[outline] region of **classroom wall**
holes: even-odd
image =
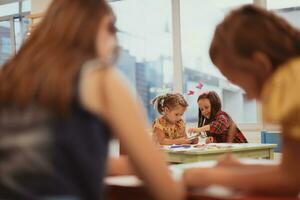
[[[249,143],[261,143],[261,132],[259,131],[248,131],[240,130],[243,132]]]

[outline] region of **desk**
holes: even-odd
[[[153,198],[147,191],[143,185],[142,181],[138,180],[136,177],[132,176],[123,177],[108,177],[105,181],[107,185],[106,196],[108,200],[127,200],[125,199],[132,200],[153,200]],[[262,200],[296,200],[299,198],[287,197],[275,197],[253,196],[238,196],[232,195],[234,196],[221,197],[215,192],[211,194],[199,193],[200,192],[188,191],[186,200],[226,200],[230,199],[247,200],[257,199]],[[195,167],[211,167],[215,165],[217,161],[206,161],[204,162],[193,163],[187,164],[171,165],[170,168],[174,176],[174,170],[184,170],[188,168]],[[276,161],[264,160],[242,159],[241,162],[245,164],[262,164],[269,165],[280,164]]]
[[[197,148],[179,149],[171,149],[167,146],[163,146],[162,149],[167,155],[167,161],[170,163],[184,163],[195,162],[200,161],[215,160],[225,153],[230,152],[237,156],[241,158],[261,158],[274,159],[274,148],[278,145],[274,144],[260,144],[248,143],[238,144],[213,143],[206,145],[202,149],[202,147]]]
[[[154,200],[154,198],[142,187],[136,187],[132,188],[123,186],[108,186],[107,189],[107,200]],[[232,198],[212,197],[204,195],[196,194],[189,192],[187,195],[186,200],[228,200],[232,199],[241,200],[299,200],[298,198],[294,197],[290,197],[262,196],[247,196]]]
[[[141,187],[136,187],[132,188],[123,186],[109,186],[107,187],[106,198],[108,200],[154,200],[154,198],[149,194],[145,188]],[[187,200],[233,200],[231,199],[240,200],[299,200],[299,198],[295,197],[286,197],[266,196],[257,196],[251,195],[240,197],[228,198],[216,197],[212,197],[204,195],[192,193],[193,192],[188,192],[186,199]]]

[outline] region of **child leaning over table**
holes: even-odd
[[[246,193],[265,195],[282,196],[297,196],[300,191],[300,174],[299,170],[300,162],[300,102],[299,98],[300,84],[300,31],[290,25],[282,18],[269,11],[263,9],[252,5],[247,5],[233,11],[217,26],[210,49],[210,56],[213,62],[228,79],[244,89],[248,97],[254,99],[261,100],[263,111],[263,119],[267,122],[280,124],[282,128],[282,162],[278,165],[246,165],[233,160],[225,160],[213,168],[205,169],[196,168],[185,171],[183,177],[185,183],[187,187],[205,187],[213,184],[222,185]]]
[[[170,93],[163,95],[159,96],[152,100],[152,103],[156,109],[161,115],[160,117],[156,118],[152,125],[153,135],[154,139],[161,145],[184,144],[191,144],[198,143],[198,138],[194,139],[188,139],[185,130],[185,123],[182,118],[182,117],[188,106],[187,102],[181,94],[175,93]]]

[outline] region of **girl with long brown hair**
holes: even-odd
[[[198,116],[199,116],[198,121],[198,128],[190,128],[188,131],[191,133],[196,133],[203,134],[206,138],[206,143],[212,143],[210,142],[219,143],[225,143],[229,142],[236,143],[248,143],[246,138],[229,115],[229,114],[222,110],[222,106],[220,98],[218,94],[214,91],[210,91],[202,94],[198,97],[197,102],[199,107]]]
[[[270,12],[252,5],[247,5],[233,11],[217,26],[210,49],[210,56],[213,62],[228,79],[244,89],[249,98],[257,99],[262,101],[263,117],[266,122],[281,124],[282,130],[283,148],[281,165],[270,166],[266,165],[246,165],[242,164],[237,161],[228,160],[211,169],[194,169],[186,171],[184,176],[186,184],[191,187],[204,186],[212,184],[221,184],[243,192],[255,194],[282,195],[292,195],[296,196],[300,191],[300,175],[299,171],[300,159],[299,155],[300,151],[300,105],[299,101],[300,81],[300,33],[298,29],[294,28],[283,19]]]
[[[120,169],[115,164],[127,163],[116,159],[107,161],[108,142],[112,135],[116,136],[124,146],[134,169],[144,181],[146,185],[156,199],[183,199],[183,189],[171,179],[165,163],[149,139],[146,132],[146,121],[139,105],[132,97],[116,72],[112,67],[116,58],[116,31],[113,12],[105,0],[53,0],[44,18],[15,56],[10,59],[0,71],[0,199],[36,199],[65,197],[77,199],[96,200],[103,199],[104,190],[103,179],[106,173],[111,174],[119,173]]]

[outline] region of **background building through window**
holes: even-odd
[[[198,112],[197,97],[202,93],[211,90],[215,91],[220,95],[224,110],[228,112],[237,123],[257,123],[257,109],[256,102],[247,100],[243,90],[226,80],[212,63],[208,53],[211,40],[216,26],[231,9],[246,4],[251,4],[252,0],[230,0],[226,1],[212,0],[204,3],[198,0],[181,0],[180,14],[181,18],[181,31],[182,35],[181,40],[182,44],[183,76],[183,86],[185,95],[190,90],[197,92],[191,96],[186,96],[190,105],[186,114],[186,120],[189,122],[197,122]],[[202,90],[195,89],[195,87],[199,82],[203,83],[204,86]]]
[[[185,115],[186,122],[195,123],[197,119],[198,109],[196,101],[199,94],[209,90],[214,90],[220,95],[223,105],[223,109],[229,113],[238,124],[259,124],[259,110],[256,102],[247,100],[243,90],[229,82],[217,69],[211,62],[208,53],[209,46],[216,26],[230,10],[241,5],[259,2],[266,5],[266,9],[273,10],[285,18],[293,25],[300,28],[300,0],[291,0],[287,1],[277,0],[229,0],[225,1],[215,0],[206,1],[194,0],[114,0],[110,2],[117,18],[117,26],[119,30],[117,35],[120,46],[120,57],[117,64],[118,68],[129,81],[136,94],[141,97],[150,122],[158,115],[149,102],[156,96],[174,90],[178,84],[183,88],[182,92],[190,105]],[[31,0],[0,1],[0,66],[19,49],[24,40],[29,22],[26,17],[31,9]],[[182,80],[174,75],[177,70],[177,58],[174,58],[174,42],[179,43],[181,47],[179,55],[182,61],[179,65],[182,73]],[[203,90],[199,90],[194,87],[200,82],[204,84]],[[187,96],[188,90],[195,90],[195,95]],[[174,8],[174,2],[180,2],[179,8]],[[177,34],[175,26],[179,28],[181,34]]]
[[[121,1],[112,2],[111,5],[117,17],[117,26],[119,30],[118,37],[121,51],[119,61],[117,67],[123,72],[130,82],[132,86],[140,97],[148,114],[149,122],[153,120],[158,115],[149,102],[156,96],[173,90],[173,70],[172,47],[172,31],[171,8],[171,0],[125,0]]]

